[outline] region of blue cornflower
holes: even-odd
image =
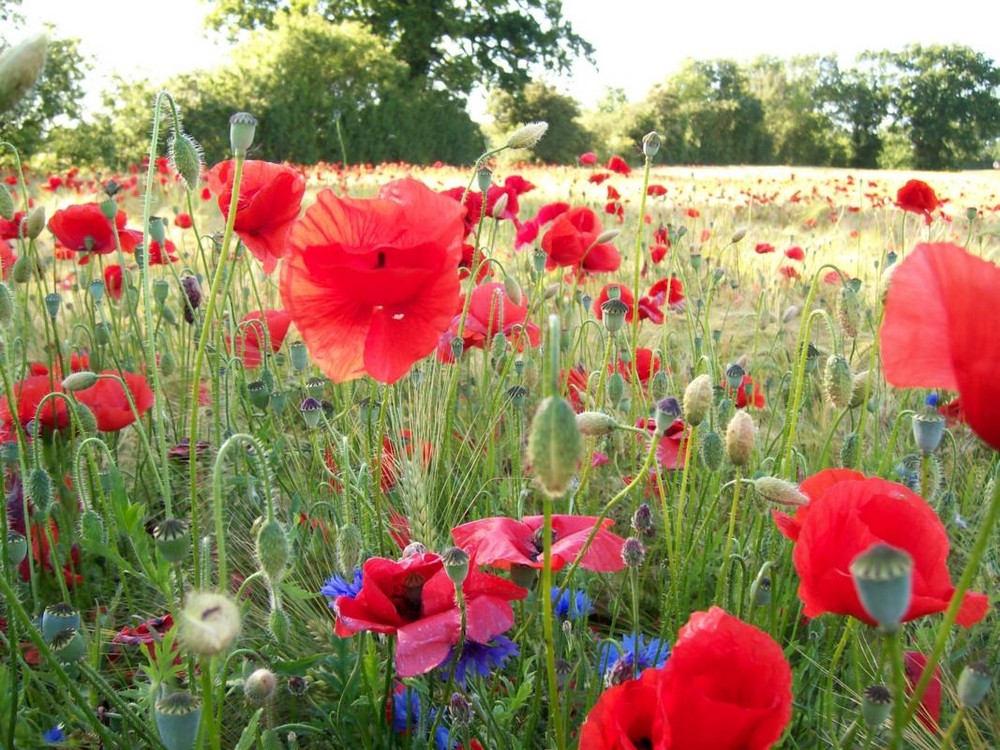
[[[582,590],[574,592],[567,589],[559,596],[559,587],[553,587],[551,591],[554,612],[559,618],[575,621],[589,616],[594,610],[593,600]]]
[[[932,392],[926,396],[925,402],[926,406],[932,408],[936,408],[939,403],[939,396],[936,392]]]
[[[320,590],[321,594],[331,600],[329,603],[330,608],[334,608],[336,599],[342,596],[346,596],[354,599],[362,589],[362,572],[359,567],[354,570],[353,580],[349,582],[348,580],[337,574],[331,576]]]
[[[407,687],[395,692],[393,696],[393,702],[392,725],[393,731],[406,735],[424,736],[434,723],[437,713],[437,709],[431,709],[424,717],[421,707],[420,695]],[[439,723],[434,734],[434,742],[437,750],[451,750],[454,746],[450,739],[450,730],[443,723]]]
[[[66,739],[62,724],[56,724],[47,731],[43,733],[42,738],[46,744],[55,744],[64,742]]]
[[[470,673],[484,678],[490,676],[492,670],[501,669],[509,659],[519,655],[519,646],[510,639],[501,635],[494,638],[484,644],[469,640],[465,641],[455,668],[455,682],[464,688]],[[439,666],[442,678],[447,680],[454,652],[454,647]]]
[[[626,679],[637,676],[646,669],[662,667],[666,662],[670,654],[670,646],[657,638],[646,639],[642,634],[632,633],[623,636],[619,641],[603,644],[597,668],[606,681],[615,684],[620,683],[623,673]]]

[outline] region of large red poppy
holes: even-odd
[[[127,218],[123,210],[116,213],[114,225],[107,219],[97,203],[85,203],[66,207],[55,212],[48,223],[48,227],[62,248],[80,254],[79,264],[86,264],[91,254],[110,254],[116,250],[116,233],[123,252],[133,252],[136,244],[142,239],[142,232],[125,228]]]
[[[618,364],[618,370],[626,381],[631,383],[633,368],[641,384],[646,385],[650,378],[663,368],[660,357],[655,355],[652,349],[644,347],[638,347],[633,354],[632,360],[628,362],[620,360]]]
[[[278,260],[287,254],[289,232],[299,213],[305,189],[305,178],[296,170],[287,166],[264,161],[246,160],[243,167],[234,230],[253,255],[263,264],[264,272],[270,274],[275,270]],[[216,165],[206,175],[207,186],[217,198],[220,211],[228,219],[236,162],[229,160]]]
[[[62,389],[58,380],[45,373],[31,375],[14,384],[13,389],[16,402],[16,419],[23,425],[35,418],[35,413],[43,398],[52,391],[61,392]],[[69,420],[66,402],[61,398],[48,399],[39,416],[39,424],[48,429],[59,429],[68,425]],[[0,422],[9,433],[13,427],[15,417],[8,403],[6,395],[1,395],[0,400]]]
[[[912,599],[903,621],[946,610],[954,593],[946,562],[949,551],[949,540],[942,522],[925,500],[902,485],[878,478],[868,478],[852,470],[823,470],[801,484],[801,490],[811,501],[798,508],[794,517],[773,513],[780,532],[795,542],[793,560],[800,579],[799,593],[806,617],[814,617],[827,612],[852,616],[871,625],[875,624],[861,605],[849,568],[853,559],[876,543],[881,542],[906,551],[913,559],[913,588]],[[957,620],[962,626],[970,626],[984,617],[988,608],[988,597],[977,593],[966,593]]]
[[[266,340],[270,342],[271,352],[277,352],[282,345],[292,320],[286,311],[277,309],[263,311],[255,310],[244,316],[240,322],[240,332],[233,339],[234,350],[243,362],[244,369],[253,369],[259,367],[263,361],[262,351],[266,348],[263,326],[266,326],[267,332]]]
[[[519,521],[505,517],[494,517],[469,522],[451,530],[455,545],[467,551],[477,564],[494,566],[503,569],[510,569],[512,565],[520,565],[539,569],[543,567],[542,536],[543,516],[528,516]],[[557,570],[574,561],[594,528],[598,518],[591,516],[552,515],[552,569]],[[598,572],[618,571],[625,567],[620,554],[625,540],[609,531],[614,522],[610,519],[603,519],[601,527],[580,563],[581,567]]]
[[[360,377],[365,373],[382,382],[391,383],[402,377],[414,363],[433,351],[454,315],[459,294],[458,265],[462,250],[464,208],[452,199],[435,193],[416,180],[406,179],[384,185],[377,199],[338,198],[332,191],[324,190],[291,232],[291,252],[281,272],[281,291],[284,304],[319,367],[336,383]]]
[[[76,399],[88,407],[94,413],[99,431],[116,432],[132,424],[135,418],[124,389],[119,381],[108,378],[102,378],[89,388],[79,391],[75,395]],[[153,406],[154,395],[145,377],[141,374],[114,370],[106,370],[101,373],[115,375],[123,379],[134,401],[140,416]]]
[[[441,558],[436,554],[422,553],[399,560],[372,557],[362,567],[362,588],[356,597],[340,596],[335,601],[337,635],[344,637],[362,631],[395,634],[397,638],[395,665],[398,676],[405,677],[426,673],[441,664],[460,637],[460,612],[455,599],[454,585],[448,577]],[[467,615],[466,638],[481,645],[513,626],[513,613],[509,601],[524,598],[528,592],[506,580],[471,568],[462,586]]]
[[[950,244],[919,244],[899,266],[891,278],[880,336],[884,373],[887,381],[897,387],[939,388],[959,391],[965,421],[981,438],[995,449],[1000,450],[1000,381],[996,373],[996,363],[1000,361],[1000,309],[995,302],[1000,285],[1000,267],[972,255],[960,247]]]
[[[472,348],[486,348],[497,334],[502,333],[520,352],[525,346],[536,347],[541,343],[541,333],[537,325],[527,319],[528,301],[525,297],[520,304],[515,304],[507,294],[503,283],[491,282],[477,286],[473,290],[462,331],[463,351]],[[437,353],[440,360],[447,362],[454,361],[454,354],[451,348],[451,341],[457,336],[465,300],[460,297],[458,306],[459,312],[454,316],[448,329],[440,338]]]
[[[594,212],[587,207],[577,207],[569,210],[559,215],[542,238],[542,248],[548,256],[546,268],[551,270],[557,267],[573,267],[582,272],[614,272],[620,267],[621,259],[618,250],[610,243],[597,244],[597,240],[603,232],[603,228]]]
[[[662,709],[661,696],[665,673],[663,669],[646,669],[638,679],[629,680],[605,690],[589,713],[581,729],[579,750],[668,750],[672,747],[670,727],[665,713]]]
[[[931,212],[942,204],[931,187],[926,182],[916,179],[911,179],[902,187],[898,190],[895,205],[908,212],[924,215],[926,224],[931,224]]]
[[[695,612],[681,629],[669,659],[663,669],[661,702],[672,737],[672,748],[706,750],[763,750],[777,743],[791,717],[792,699],[792,673],[781,647],[767,634],[714,606],[707,612]]]

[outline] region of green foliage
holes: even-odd
[[[466,95],[476,83],[519,91],[530,79],[530,68],[536,64],[557,73],[567,71],[574,57],[592,55],[593,47],[573,31],[572,25],[563,18],[560,0],[483,0],[473,3],[456,0],[252,0],[217,0],[209,22],[217,28],[226,28],[234,37],[241,30],[279,27],[288,17],[317,15],[333,23],[352,21],[363,25],[381,40],[389,43],[392,54],[408,66],[409,76],[416,80],[432,80],[461,95]]]
[[[543,82],[533,82],[517,94],[501,90],[496,92],[490,100],[489,108],[500,136],[508,135],[521,125],[529,122],[544,121],[550,125],[546,135],[531,151],[531,157],[540,162],[573,164],[580,153],[589,150],[593,141],[593,136],[580,121],[580,108],[578,102],[570,96],[560,93],[555,87]]]

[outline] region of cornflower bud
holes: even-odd
[[[634,531],[641,536],[651,536],[654,531],[654,526],[651,509],[648,503],[643,502],[636,510],[633,515],[631,521],[631,525]]]

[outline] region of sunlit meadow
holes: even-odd
[[[0,683],[0,747],[245,748],[642,748],[997,747],[1000,705],[988,688],[1000,632],[989,603],[1000,571],[997,540],[998,346],[1000,200],[995,173],[924,174],[773,168],[658,168],[655,133],[629,154],[584,155],[574,167],[529,166],[540,124],[513,133],[471,168],[270,164],[252,150],[255,120],[234,116],[232,161],[207,166],[173,118],[169,150],[124,173],[42,172],[27,164],[5,173],[0,212],[4,514]]]

